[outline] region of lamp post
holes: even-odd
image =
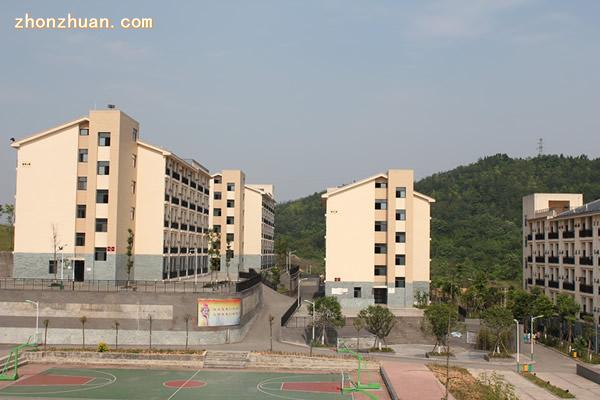
[[[288,273],[289,273],[291,266],[291,256],[297,251],[293,250],[295,251],[288,251],[287,258],[287,269]]]
[[[299,307],[301,303],[300,298],[300,292],[301,282],[309,279],[307,278],[300,278],[298,279],[297,298],[297,307]]]
[[[516,349],[517,355],[516,353],[517,370],[520,362],[519,356],[520,348],[519,328],[519,322],[517,319],[513,319],[513,320],[516,324]]]
[[[315,336],[315,303],[311,301],[307,300],[305,300],[303,301],[313,306],[312,319],[312,334],[311,343],[314,342]],[[312,348],[312,343],[311,346]]]
[[[39,339],[39,302],[37,302],[30,300],[25,300],[25,302],[36,306],[36,321],[35,338],[36,344],[38,343]]]
[[[191,260],[194,264],[194,283],[196,286],[197,282],[197,273],[198,275],[197,266],[197,261],[194,256],[193,258],[192,256]],[[195,249],[191,248],[189,248],[188,251],[188,257],[190,254],[193,255],[195,254]],[[188,259],[189,261],[189,256]]]
[[[61,253],[61,280],[65,279],[64,278],[64,248],[68,245],[64,244],[66,245],[59,246],[58,249]]]
[[[530,357],[532,362],[534,358],[534,335],[533,331],[534,321],[537,319],[544,317],[543,315],[539,315],[539,316],[532,317],[531,320],[530,331],[531,337],[530,342],[531,340],[531,355]]]

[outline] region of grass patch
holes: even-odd
[[[141,354],[194,354],[201,355],[206,352],[202,349],[199,350],[171,349],[126,348],[117,348],[119,349],[110,348],[105,343],[102,347],[102,351],[100,351],[100,344],[96,346],[88,344],[85,349],[75,347],[71,348],[62,348],[48,347],[46,351],[49,352],[99,352],[118,353]],[[38,351],[43,351],[43,345],[42,345],[38,347]]]
[[[376,347],[373,347],[369,349],[369,352],[373,352],[388,353],[392,353],[395,351],[391,348],[387,347],[383,347],[380,349]]]
[[[553,385],[548,381],[544,381],[535,375],[528,372],[524,372],[520,374],[533,383],[545,389],[555,395],[561,398],[574,398],[576,397],[567,390],[558,387]]]
[[[513,386],[503,381],[501,377],[495,373],[491,375],[483,375],[476,379],[469,371],[463,368],[453,366],[449,368],[449,374],[450,378],[448,386],[450,392],[456,400],[519,400],[515,394]],[[428,364],[427,367],[431,370],[443,386],[446,382],[446,367],[438,364]]]
[[[443,351],[444,352],[431,351],[426,353],[426,357],[430,358],[431,357],[445,357],[449,356],[450,357],[454,357],[454,355],[451,351],[450,353]]]
[[[0,225],[0,251],[11,251],[13,250],[12,241],[12,236],[13,232],[12,227],[11,227],[7,225]]]

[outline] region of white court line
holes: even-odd
[[[167,400],[170,400],[189,382],[202,370],[200,369],[199,369],[178,388]]]

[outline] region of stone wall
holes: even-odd
[[[13,256],[12,252],[0,252],[0,278],[3,277],[12,277],[13,275]]]
[[[241,341],[249,328],[262,302],[262,285],[256,285],[240,294],[221,295],[209,293],[179,293],[105,292],[18,290],[0,290],[0,343],[22,343],[35,335],[36,311],[35,307],[24,300],[38,301],[40,305],[39,330],[41,342],[44,335],[43,320],[49,320],[47,343],[51,345],[81,345],[83,333],[80,317],[86,316],[85,331],[86,343],[95,345],[102,340],[111,346],[115,343],[115,322],[119,323],[119,343],[126,345],[148,345],[150,321],[148,315],[152,315],[152,343],[158,346],[185,346],[186,324],[185,319],[188,315],[189,345],[196,346]],[[199,298],[241,298],[242,315],[240,325],[225,327],[198,327],[198,319],[197,302]]]

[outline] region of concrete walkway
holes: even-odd
[[[502,377],[504,381],[514,386],[515,393],[520,400],[554,400],[558,398],[546,390],[529,381],[515,372],[511,371],[503,371],[487,369],[469,368],[469,371],[474,377],[479,378],[481,374],[487,374],[488,376],[495,372],[498,375]]]
[[[537,374],[538,377],[555,385],[570,392],[575,395],[578,400],[595,400],[600,399],[600,386],[589,380],[579,376],[568,373],[546,373],[542,372]]]
[[[438,400],[444,397],[445,389],[435,376],[425,365],[400,363],[395,362],[385,361],[382,365],[398,398],[402,400]],[[453,396],[449,395],[450,399],[454,400]]]

